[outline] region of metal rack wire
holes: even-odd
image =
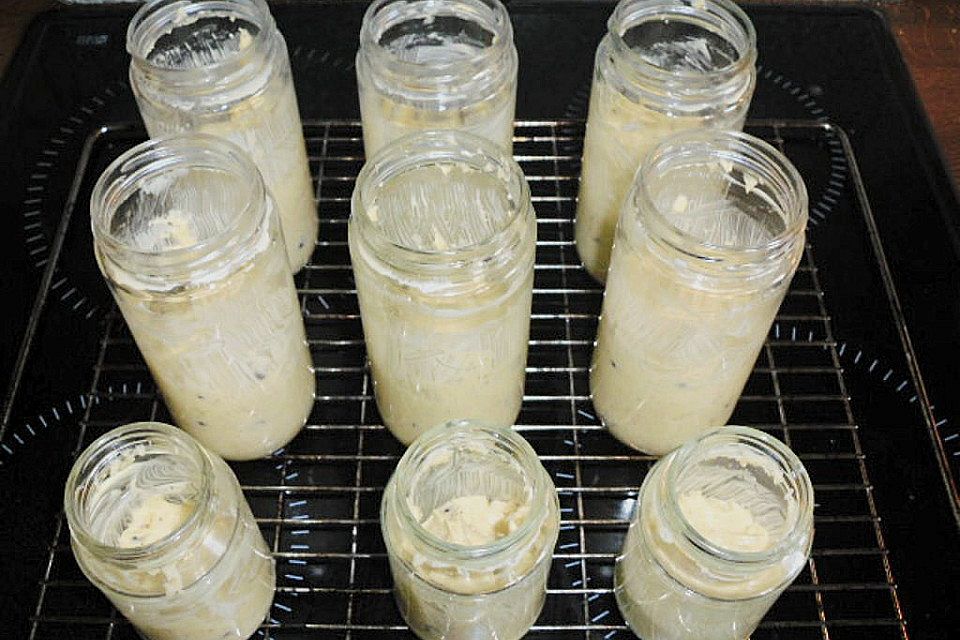
[[[318,400],[306,430],[271,459],[233,465],[278,563],[278,589],[271,616],[258,634],[271,638],[366,638],[410,637],[392,601],[389,573],[377,518],[382,489],[403,449],[382,426],[372,395],[346,241],[349,197],[363,158],[358,122],[310,122],[306,127],[321,214],[321,234],[314,262],[296,277],[318,377]],[[529,181],[538,217],[538,249],[526,393],[517,428],[529,439],[558,486],[563,518],[544,611],[528,638],[588,639],[632,638],[619,615],[611,590],[613,564],[640,484],[653,459],[619,445],[601,429],[590,404],[587,371],[602,293],[580,266],[572,239],[583,126],[580,122],[518,122],[514,151]],[[753,638],[885,639],[907,637],[861,447],[814,259],[810,246],[739,403],[733,421],[762,428],[789,443],[810,471],[817,497],[814,553],[806,569],[775,605]],[[169,418],[150,383],[148,373],[119,315],[114,311],[105,327],[77,442],[78,450],[99,434],[125,421]],[[84,578],[74,562],[61,516],[40,587],[31,638],[133,638],[133,630]],[[832,129],[825,124],[772,122],[756,130],[788,153],[821,154],[829,163]]]

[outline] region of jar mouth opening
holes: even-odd
[[[198,525],[211,498],[212,490],[210,476],[212,469],[205,453],[194,440],[175,427],[159,422],[137,422],[116,428],[99,437],[82,452],[73,466],[66,482],[64,496],[64,506],[71,535],[86,549],[120,562],[161,557],[173,548]],[[111,478],[130,468],[163,454],[177,458],[182,468],[174,472],[189,473],[197,481],[189,486],[189,498],[196,504],[189,515],[173,529],[153,541],[141,546],[121,546],[104,539],[106,531],[95,531],[92,510],[100,511],[101,518],[106,511],[114,511],[114,516],[122,510],[116,501],[128,495],[128,484],[118,488],[103,487]],[[171,482],[174,478],[156,478],[156,469],[151,467],[135,471],[129,482],[138,486],[163,480]],[[98,497],[105,505],[91,505],[90,500],[96,498],[98,485],[103,490],[109,490],[111,495]]]
[[[538,498],[548,489],[537,454],[525,439],[510,428],[492,427],[469,421],[461,420],[447,423],[434,428],[419,437],[403,455],[391,480],[398,517],[404,527],[434,551],[465,562],[485,560],[496,557],[532,535],[542,524],[547,512],[546,501]],[[485,448],[511,457],[517,472],[522,476],[524,499],[530,507],[519,525],[508,533],[487,543],[475,545],[465,545],[449,541],[431,531],[424,525],[430,514],[416,512],[421,510],[413,506],[412,495],[426,484],[418,466],[431,463],[431,458],[442,456],[441,462],[451,462],[450,467],[456,468],[460,452]],[[453,460],[445,460],[448,454]]]
[[[803,464],[792,450],[776,438],[753,428],[731,425],[719,428],[683,445],[673,456],[666,479],[670,517],[679,524],[678,531],[695,547],[713,557],[745,565],[767,564],[796,549],[800,541],[808,535],[813,519],[813,487]],[[706,491],[733,492],[731,476],[752,466],[761,472],[762,480],[752,480],[755,491],[782,492],[786,506],[786,514],[782,518],[768,517],[766,534],[775,538],[770,544],[760,545],[753,540],[755,550],[744,547],[732,548],[717,541],[717,533],[712,535],[702,530],[704,523],[681,507],[682,491],[703,489],[701,477],[706,467],[714,465],[724,469],[722,478],[715,481]],[[727,496],[726,500],[735,501],[755,516],[760,512],[768,514],[774,511],[771,506],[754,504],[744,507],[739,500]],[[750,532],[745,533],[741,528],[739,542],[750,540]],[[719,482],[726,482],[728,486],[720,486]]]
[[[360,52],[373,58],[372,64],[399,74],[411,75],[419,80],[454,81],[460,78],[473,78],[474,74],[488,68],[492,61],[512,46],[512,25],[505,7],[499,0],[376,0],[367,9],[363,18],[360,36]]]
[[[674,248],[689,256],[713,262],[758,264],[791,249],[805,232],[808,216],[806,187],[797,169],[782,153],[766,142],[742,132],[705,129],[682,132],[665,140],[647,155],[635,177],[631,201],[640,213],[641,223]]]
[[[415,132],[387,145],[361,169],[351,201],[351,222],[376,251],[376,258],[398,267],[414,266],[430,270],[449,270],[490,259],[516,225],[529,211],[529,189],[522,171],[513,159],[491,141],[463,131],[438,131]],[[404,216],[396,215],[402,208]]]
[[[704,87],[735,78],[752,68],[756,60],[756,32],[748,16],[739,6],[728,0],[634,0],[618,3],[608,22],[608,32],[617,50],[624,52],[635,71],[650,80],[668,85],[684,85],[687,89]]]
[[[186,133],[146,141],[121,154],[101,175],[92,191],[90,207],[92,231],[96,242],[111,250],[111,256],[132,256],[135,262],[157,272],[167,272],[175,268],[202,267],[249,238],[262,223],[266,208],[257,216],[250,213],[265,198],[265,188],[257,168],[241,149],[227,140],[206,134]]]
[[[253,52],[262,49],[273,20],[264,0],[150,0],[137,11],[131,20],[127,30],[126,48],[136,64],[173,81],[196,81],[214,74],[224,79],[245,65]]]

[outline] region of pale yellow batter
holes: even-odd
[[[422,524],[426,530],[447,542],[465,546],[477,546],[491,543],[515,531],[523,522],[529,510],[526,505],[513,501],[492,500],[482,495],[457,497],[436,508]]]

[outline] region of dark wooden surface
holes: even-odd
[[[903,55],[906,61],[935,131],[945,160],[951,169],[955,185],[960,183],[960,1],[911,0],[886,9]]]
[[[951,170],[955,183],[960,183],[960,0],[906,0],[900,3],[866,3],[882,8],[890,18],[891,24],[933,125],[945,159]],[[0,72],[6,68],[25,28],[35,14],[50,8],[61,6],[54,0],[0,0]]]

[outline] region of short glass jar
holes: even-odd
[[[83,573],[148,640],[208,640],[212,638],[247,638],[254,633],[269,611],[275,588],[275,564],[232,471],[219,457],[212,455],[183,431],[165,424],[144,422],[119,427],[98,438],[79,456],[67,480],[64,501],[74,554]]]
[[[256,168],[242,150],[225,139],[201,134],[184,134],[141,144],[121,155],[103,173],[93,189],[90,208],[96,260],[176,423],[220,456],[238,461],[264,456],[288,443],[302,428],[312,407],[315,382],[298,299],[286,257],[276,209]]]
[[[649,472],[640,489],[637,506],[615,569],[615,595],[621,612],[631,629],[641,638],[653,640],[742,640],[751,634],[772,605],[808,562],[813,536],[813,489],[807,472],[792,450],[775,438],[752,428],[727,426],[691,441],[659,461]]]
[[[318,223],[316,203],[286,45],[264,0],[149,0],[133,17],[127,31],[127,49],[131,56],[130,82],[149,135],[156,138],[184,131],[202,132],[231,139],[252,157],[277,204],[291,270],[296,272],[309,261],[316,244]]]
[[[644,162],[625,203],[617,231],[590,375],[594,406],[611,433],[626,444],[658,456],[730,418],[804,251],[808,193],[798,172],[785,156],[763,141],[743,133],[702,130],[678,134],[657,147]]]
[[[368,159],[389,142],[413,132],[430,129],[456,129],[469,131],[500,145],[508,153],[512,152],[513,124],[516,98],[518,61],[510,19],[500,0],[375,0],[368,8],[363,19],[356,63],[365,150]]]
[[[662,140],[678,131],[701,128],[741,129],[756,84],[756,34],[747,15],[730,0],[620,0],[609,19],[607,32],[597,49],[585,139],[575,233],[577,250],[586,269],[597,281],[605,282],[617,219],[632,180],[643,157]]]
[[[516,640],[523,637],[538,617],[545,599],[547,577],[559,529],[559,507],[556,489],[531,446],[511,428],[493,428],[462,420],[436,427],[421,436],[405,453],[386,487],[381,508],[381,527],[389,558],[399,610],[412,630],[423,640],[466,638],[473,640]]]
[[[472,419],[499,426],[511,426],[518,415],[523,395],[531,308],[536,222],[528,186],[518,164],[497,145],[461,130],[416,133],[390,144],[362,168],[354,188],[348,237],[366,344],[379,412],[394,436],[407,445],[430,427],[456,418]]]

